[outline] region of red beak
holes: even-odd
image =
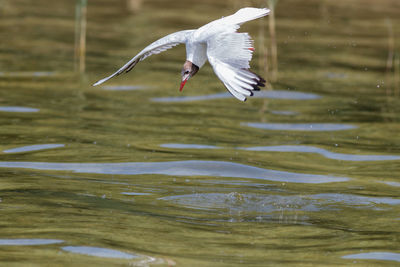
[[[186,79],[182,81],[180,87],[179,91],[182,91],[184,86],[186,83],[188,79]]]

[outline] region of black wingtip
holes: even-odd
[[[257,78],[258,79],[254,79],[257,83],[258,86],[264,87],[266,82],[266,80],[256,73],[248,69],[245,69],[255,75]]]
[[[131,71],[136,65],[139,61],[139,59],[134,61],[128,66],[128,67],[125,71],[125,73],[127,73]]]

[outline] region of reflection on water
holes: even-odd
[[[238,213],[270,213],[275,211],[279,211],[283,209],[288,210],[295,210],[302,209],[310,211],[318,211],[319,208],[316,201],[305,200],[301,197],[297,196],[267,195],[244,194],[236,193],[230,193],[226,194],[220,193],[200,193],[196,194],[179,195],[160,198],[160,199],[184,206],[190,208],[206,210],[218,210],[219,212],[223,209],[227,209],[230,214],[233,212]]]
[[[382,182],[388,185],[396,187],[400,187],[400,182],[393,182],[385,181],[387,182]]]
[[[332,204],[335,203],[341,203],[347,206],[353,206],[356,208],[360,208],[360,206],[363,206],[375,209],[377,205],[383,204],[388,205],[400,205],[400,199],[389,198],[385,197],[374,197],[360,196],[347,194],[324,193],[326,194],[319,194],[312,196],[316,199],[327,201],[327,202]]]
[[[235,148],[240,150],[255,151],[281,152],[287,152],[310,153],[314,153],[322,155],[327,158],[332,159],[350,161],[372,161],[395,160],[400,160],[400,156],[392,155],[362,155],[350,154],[338,153],[332,152],[322,148],[312,146],[290,145],[286,145],[284,146],[267,146],[247,147],[243,147]],[[191,144],[163,144],[159,146],[161,147],[181,149],[222,149],[223,147],[205,145]]]
[[[320,175],[296,173],[265,169],[236,163],[219,161],[198,161],[195,160],[191,161],[159,162],[112,163],[57,163],[35,162],[0,162],[0,168],[21,168],[43,170],[71,171],[79,173],[117,174],[124,175],[156,174],[182,176],[208,176],[258,179],[283,182],[306,183],[319,183],[342,182],[350,180],[346,177],[341,177]]]
[[[0,28],[4,38],[0,43],[0,213],[1,240],[0,261],[2,266],[67,266],[152,266],[151,256],[163,266],[318,266],[399,264],[400,180],[399,66],[400,7],[397,0],[306,1],[294,0],[279,1],[275,10],[276,40],[279,53],[279,77],[273,82],[266,68],[271,70],[269,25],[271,17],[247,23],[241,31],[249,32],[255,41],[255,53],[250,66],[269,81],[271,90],[259,91],[245,103],[238,102],[226,91],[209,64],[205,65],[187,90],[181,93],[177,89],[180,70],[185,57],[185,49],[183,45],[146,59],[128,74],[112,80],[101,89],[90,86],[95,81],[114,71],[148,44],[169,33],[199,26],[214,18],[228,15],[244,5],[265,5],[266,1],[245,1],[145,0],[139,12],[129,13],[126,6],[138,0],[104,1],[54,1],[0,0]],[[87,72],[81,75],[73,72],[75,3],[87,3]],[[241,126],[243,122],[266,122],[270,124],[251,124],[261,128]]]
[[[294,100],[309,100],[320,99],[321,97],[322,96],[312,93],[308,93],[295,91],[275,90],[265,90],[263,91],[259,91],[255,92],[254,97],[257,98],[281,99]]]
[[[395,261],[400,262],[400,253],[384,252],[366,252],[368,253],[363,253],[347,255],[346,255],[341,258],[348,259],[365,259],[376,260]]]
[[[280,146],[269,146],[251,147],[247,147],[235,148],[239,150],[254,151],[281,152],[287,152],[310,153],[315,153],[320,154],[328,158],[337,160],[350,161],[381,161],[396,160],[400,160],[400,156],[392,155],[363,155],[351,154],[337,153],[329,151],[328,150],[312,146],[292,145],[282,145]],[[208,145],[188,144],[183,144],[172,143],[168,144],[161,144],[160,147],[179,149],[221,149],[224,147],[212,146]]]
[[[396,160],[400,160],[400,156],[390,155],[358,155],[352,154],[336,153],[320,148],[311,146],[293,145],[284,145],[280,146],[267,146],[255,147],[239,148],[241,149],[251,151],[261,151],[284,152],[289,152],[312,153],[317,153],[331,159],[349,161],[373,161]]]
[[[63,250],[68,252],[87,255],[92,256],[108,258],[109,258],[132,259],[140,257],[137,255],[131,254],[123,252],[116,250],[103,248],[86,246],[65,246],[61,248],[63,249]]]
[[[348,75],[344,73],[326,72],[324,76],[330,79],[344,79],[348,77]]]
[[[348,130],[357,128],[357,126],[346,124],[324,123],[241,123],[243,125],[255,128],[270,130],[277,130],[300,131],[335,131]]]
[[[62,144],[41,144],[39,145],[33,145],[20,147],[9,149],[2,151],[5,153],[15,153],[26,152],[44,150],[50,149],[63,147],[66,145]]]
[[[12,106],[0,106],[0,111],[9,112],[20,112],[24,113],[24,112],[28,113],[33,112],[38,112],[39,110],[40,109],[24,107]]]
[[[0,72],[0,76],[9,77],[46,77],[53,76],[57,73],[49,71],[37,71],[35,72]]]
[[[293,91],[275,90],[265,90],[263,91],[258,91],[254,92],[253,98],[267,98],[271,99],[306,100],[310,100],[322,98],[319,95],[311,93],[297,92]],[[212,94],[208,95],[196,96],[188,96],[172,97],[168,97],[152,98],[151,100],[155,102],[185,102],[207,100],[230,98],[232,97],[230,93],[224,92],[225,93]]]
[[[56,244],[65,242],[63,240],[53,239],[0,239],[0,245],[7,246],[18,246],[43,245]]]
[[[291,116],[297,115],[300,113],[293,111],[286,111],[270,110],[272,111],[268,111],[272,114],[278,115],[282,115]]]

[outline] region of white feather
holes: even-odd
[[[218,77],[224,84],[230,93],[238,99],[242,101],[246,101],[246,96],[252,96],[252,90],[258,89],[256,85],[262,85],[264,81],[257,75],[249,71],[250,66],[249,62],[252,60],[253,41],[247,33],[237,33],[236,30],[240,28],[240,25],[248,21],[263,17],[269,14],[270,10],[265,8],[241,8],[234,14],[211,22],[195,30],[189,30],[177,32],[166,36],[154,42],[145,48],[117,71],[111,75],[95,83],[94,86],[98,85],[124,72],[130,71],[137,63],[154,54],[158,54],[179,44],[185,43],[187,52],[187,59],[200,68],[208,59]]]
[[[99,85],[112,78],[124,72],[130,71],[138,62],[143,60],[151,55],[160,53],[164,51],[182,43],[186,43],[188,36],[195,30],[186,30],[184,31],[176,32],[159,39],[146,47],[134,57],[123,66],[111,75],[94,83],[93,86]]]

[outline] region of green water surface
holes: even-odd
[[[278,76],[263,92],[243,103],[228,95],[208,64],[179,93],[180,69],[185,60],[185,47],[180,46],[142,61],[131,73],[118,77],[99,87],[90,87],[93,82],[113,72],[149,43],[171,32],[198,27],[212,20],[228,15],[245,6],[266,7],[269,1],[243,1],[145,0],[135,14],[127,10],[127,1],[88,0],[86,71],[82,76],[74,72],[75,1],[0,0],[0,199],[0,266],[7,266],[304,266],[324,265],[394,266],[400,262],[400,2],[393,0],[374,1],[366,0],[282,0],[277,2],[275,16],[278,57]],[[244,24],[240,31],[248,31],[256,42],[252,69],[267,78],[271,78],[271,63],[266,74],[262,57],[271,55],[270,20],[266,18]]]

